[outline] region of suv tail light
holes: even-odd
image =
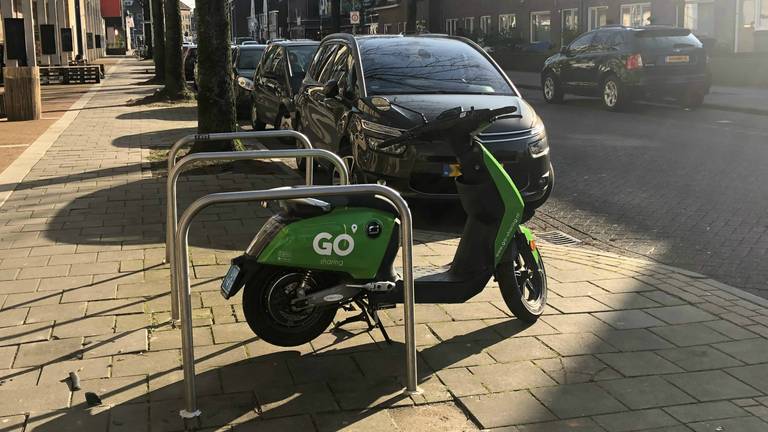
[[[629,70],[634,70],[639,69],[643,67],[643,63],[642,56],[639,54],[632,54],[627,58],[626,63],[626,69]]]

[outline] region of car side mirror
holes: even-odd
[[[324,85],[323,89],[323,93],[326,97],[331,98],[336,97],[339,93],[339,88],[338,81],[334,80],[330,80]]]
[[[238,77],[237,82],[238,85],[244,89],[249,91],[253,91],[254,89],[254,83],[252,80],[245,77]]]

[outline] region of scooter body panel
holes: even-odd
[[[396,231],[396,219],[392,214],[373,209],[349,207],[335,209],[324,215],[294,221],[284,226],[258,255],[257,261],[261,264],[302,268],[312,270],[346,273],[352,278],[358,280],[375,279],[380,268],[392,236]]]

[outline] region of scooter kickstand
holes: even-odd
[[[371,306],[370,310],[370,314],[372,317],[377,328],[378,327],[388,345],[392,345],[392,341],[389,336],[383,324],[379,318],[377,310]]]
[[[333,328],[337,329],[345,325],[355,322],[364,322],[368,324],[368,331],[375,327],[371,322],[368,316],[367,309],[364,304],[359,301],[355,301],[355,303],[361,311],[360,314],[353,316],[347,318],[335,324]]]

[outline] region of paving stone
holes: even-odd
[[[91,316],[98,315],[114,315],[127,314],[144,313],[143,301],[136,299],[119,299],[117,300],[111,300],[93,301],[88,303],[87,315]]]
[[[656,353],[669,360],[688,371],[696,371],[710,369],[717,369],[742,365],[740,362],[708,346],[697,346],[699,347],[682,348],[678,348],[659,351]]]
[[[10,368],[15,357],[17,348],[16,346],[9,346],[5,347],[0,347],[0,369],[6,369]]]
[[[611,432],[624,432],[645,430],[649,430],[671,426],[679,425],[678,421],[660,409],[652,409],[648,410],[644,410],[601,415],[594,418],[602,427]]]
[[[744,382],[768,394],[768,364],[760,364],[758,365],[732,368],[730,369],[726,369],[726,372],[734,376]]]
[[[552,315],[541,317],[542,320],[557,330],[563,333],[581,333],[590,332],[594,334],[600,334],[605,331],[611,330],[611,327],[589,314],[567,314],[563,315]]]
[[[294,378],[294,382],[300,384],[319,381],[333,381],[343,379],[357,379],[362,378],[362,375],[351,357],[345,356],[325,356],[323,357],[305,357],[289,360],[288,365]]]
[[[494,431],[505,432],[513,432],[517,431],[522,432],[604,432],[606,431],[590,418],[576,418],[552,422],[536,423],[517,426],[514,430],[506,428],[497,429]]]
[[[87,380],[81,380],[81,390],[72,393],[72,407],[86,407],[85,393],[89,392],[95,393],[101,398],[103,405],[117,405],[127,403],[133,403],[146,402],[148,389],[147,384],[147,378],[144,376],[133,376],[129,377],[117,377]]]
[[[174,370],[181,367],[181,356],[179,350],[175,350],[154,351],[135,354],[117,355],[113,357],[112,370],[112,375],[116,377],[138,375],[153,375]]]
[[[51,257],[48,263],[51,265],[80,264],[91,263],[95,263],[97,259],[97,253],[73,253],[69,254],[55,255]]]
[[[666,379],[689,394],[701,401],[708,401],[724,399],[731,399],[758,396],[761,396],[760,392],[725,373],[721,371],[704,371],[700,372],[693,372],[667,376]]]
[[[11,269],[31,267],[40,267],[48,265],[49,256],[39,256],[37,257],[20,257],[4,258],[0,264],[0,269]]]
[[[541,342],[535,338],[529,337],[523,338],[513,338],[504,340],[489,347],[486,350],[496,361],[506,363],[517,361],[556,357],[556,353],[548,348]],[[435,366],[436,362],[429,362],[437,369],[442,369]]]
[[[659,377],[648,377],[628,378],[616,380],[603,381],[598,384],[604,388],[616,398],[629,408],[634,410],[682,404],[695,402],[695,400]]]
[[[414,405],[412,399],[403,392],[403,386],[400,381],[391,377],[378,378],[347,379],[331,381],[329,386],[334,397],[342,410],[352,410],[406,406]]]
[[[739,407],[728,401],[718,401],[676,406],[664,408],[665,411],[683,423],[687,423],[743,416],[749,415],[746,411]]]
[[[476,426],[467,418],[466,414],[453,403],[440,403],[438,404],[426,405],[388,410],[397,427],[397,430],[406,431],[433,431],[437,432],[462,431],[470,431],[477,430]]]
[[[148,347],[146,330],[136,330],[138,331],[122,332],[112,334],[91,336],[85,338],[83,351],[84,357],[88,358],[147,351]]]
[[[515,319],[493,319],[489,320],[482,320],[489,325],[491,329],[506,338],[517,337],[534,336],[546,334],[554,334],[558,332],[542,320],[537,320],[537,322],[533,324],[528,324],[522,321]]]
[[[654,290],[654,287],[634,278],[623,278],[619,279],[596,280],[594,283],[607,291],[614,293],[635,292],[650,291]]]
[[[213,327],[213,338],[216,344],[235,342],[241,342],[255,338],[253,331],[248,327],[247,323],[235,323],[229,324],[218,325]]]
[[[31,307],[27,318],[27,323],[55,321],[60,322],[73,322],[84,316],[86,308],[86,302],[81,303],[73,303],[50,305]]]
[[[736,405],[742,407],[754,406],[758,405],[759,407],[760,403],[755,399],[751,398],[747,398],[743,399],[737,399],[730,401],[732,402]]]
[[[540,369],[530,362],[517,362],[513,363],[496,364],[470,367],[469,369],[475,377],[479,378],[484,385],[493,392],[499,392],[524,389],[547,386],[552,386],[557,384]]]
[[[474,303],[454,304],[445,304],[440,306],[455,320],[468,320],[481,319],[504,318],[510,316],[489,303],[484,302],[478,303],[472,302]]]
[[[34,267],[28,267],[22,268],[17,277],[17,279],[51,278],[64,276],[68,276],[70,265],[58,265],[56,266]]]
[[[715,316],[692,305],[681,305],[679,306],[672,306],[650,309],[646,309],[647,312],[664,321],[670,324],[682,324],[715,320]]]
[[[81,338],[66,339],[37,342],[20,345],[19,350],[13,367],[37,366],[44,365],[53,362],[70,359],[77,356],[81,353]]]
[[[39,280],[34,279],[30,280],[18,280],[0,281],[0,294],[30,293],[35,291],[39,283]]]
[[[300,416],[285,417],[273,419],[256,419],[247,422],[234,425],[233,432],[283,432],[306,431],[311,431],[315,429],[312,419],[309,415],[298,415]]]
[[[29,308],[18,308],[14,309],[10,309],[4,310],[0,313],[0,327],[13,327],[18,326],[23,324],[28,314]]]
[[[690,424],[688,426],[696,432],[734,431],[743,432],[762,432],[768,429],[768,423],[756,417],[742,417],[730,419],[716,420]]]
[[[429,323],[445,321],[452,321],[452,318],[440,306],[433,304],[415,304],[415,316],[419,317],[419,322],[429,322]],[[399,305],[395,308],[385,310],[383,315],[386,315],[395,325],[404,325],[403,320],[403,310],[402,305]],[[481,317],[474,317],[471,319],[477,319]],[[509,318],[505,316],[504,318]]]
[[[483,340],[492,340],[499,341],[503,337],[491,327],[481,320],[475,320],[473,321],[456,321],[429,323],[429,328],[443,341],[457,342]]]
[[[80,288],[67,289],[62,296],[62,303],[85,301],[94,302],[98,300],[110,300],[115,298],[116,286],[105,284],[93,285],[89,283]],[[106,309],[107,304],[105,304],[100,307]],[[99,308],[93,307],[94,312]],[[105,314],[109,314],[107,310]]]
[[[27,413],[31,411],[41,411],[66,408],[69,404],[70,392],[65,386],[59,386],[54,389],[49,386],[35,386],[17,389],[6,389],[0,388],[0,416],[14,415],[21,413]]]
[[[54,323],[50,322],[48,323],[39,323],[23,325],[11,327],[0,328],[0,346],[6,346],[37,341],[47,340],[49,336]],[[5,313],[6,311],[1,312]]]
[[[150,334],[149,340],[150,350],[155,351],[173,349],[181,349],[181,331],[174,329],[173,330],[154,332]],[[212,345],[213,341],[211,334],[211,329],[208,327],[195,327],[193,330],[193,342],[195,346]]]
[[[231,393],[252,391],[257,388],[281,386],[292,382],[292,376],[285,361],[278,359],[274,359],[270,361],[248,362],[240,362],[222,366],[219,371],[221,375],[223,389],[225,393]],[[359,374],[350,374],[351,377],[359,377]]]
[[[588,354],[610,352],[616,351],[616,349],[610,345],[594,335],[589,333],[584,333],[580,334],[570,334],[548,335],[540,336],[537,338],[563,356],[570,356]]]
[[[26,421],[26,417],[22,415],[18,415],[16,416],[4,417],[0,418],[0,430],[7,432],[22,432]]]
[[[704,323],[707,326],[729,337],[729,338],[738,340],[743,339],[749,339],[758,336],[747,330],[728,321],[722,320],[717,321],[712,321]]]
[[[448,388],[451,393],[456,397],[460,397],[472,395],[486,394],[490,391],[483,386],[481,377],[475,375],[471,373],[465,368],[453,368],[436,372],[439,378]]]
[[[674,347],[673,345],[661,338],[655,335],[646,329],[632,329],[628,330],[614,330],[600,334],[601,339],[622,351],[637,351],[661,349]]]
[[[62,324],[56,323],[53,333],[55,337],[64,338],[83,336],[90,336],[108,334],[114,333],[114,316],[104,316],[102,317],[91,317],[68,321]]]
[[[689,346],[709,344],[729,340],[726,336],[718,332],[703,324],[685,324],[679,325],[660,327],[649,329],[658,335],[678,346]]]
[[[37,385],[40,374],[40,369],[35,367],[28,367],[24,368],[20,368],[0,370],[0,389],[20,389],[33,387]]]
[[[61,297],[60,292],[36,292],[34,293],[14,294],[8,295],[3,306],[4,311],[12,308],[29,307],[54,304],[58,304]]]
[[[390,415],[388,410],[372,410],[361,412],[350,412],[328,413],[319,414],[314,416],[319,432],[333,432],[337,431],[352,432],[390,432],[396,430],[396,426]]]
[[[548,285],[549,290],[557,294],[562,297],[573,297],[592,296],[609,294],[608,292],[589,282],[571,282],[569,283],[552,283]]]
[[[149,398],[152,403],[159,401],[173,399],[177,399],[184,394],[184,382],[182,370],[174,370],[169,372],[156,373],[149,376]],[[196,369],[196,391],[199,396],[204,396],[219,395],[223,393],[221,381],[217,372],[212,370],[202,373]],[[210,408],[205,407],[207,412]]]
[[[495,428],[551,420],[555,419],[554,415],[530,394],[526,391],[463,397],[459,400],[469,414],[484,428]]]
[[[570,384],[532,389],[531,393],[549,409],[561,418],[581,417],[599,414],[622,411],[626,409],[623,405],[598,386],[590,383]]]
[[[316,352],[325,354],[357,352],[375,350],[379,349],[374,340],[384,342],[384,338],[378,332],[374,333],[362,330],[344,330],[327,332],[322,334],[316,338],[310,343]],[[435,345],[438,341],[425,325],[417,325],[415,330],[416,334],[417,345]],[[404,330],[401,325],[400,328],[392,328],[392,341],[402,342],[404,339]]]
[[[69,273],[70,276],[107,274],[119,272],[119,263],[115,262],[110,262],[108,263],[99,263],[77,264],[72,264]]]
[[[244,346],[247,356],[258,361],[263,358],[271,359],[272,358],[278,358],[291,359],[300,357],[300,356],[313,353],[314,351],[309,343],[298,346],[288,347],[281,347],[271,344],[259,339],[247,341]]]
[[[612,310],[612,308],[596,300],[589,297],[571,297],[567,298],[549,298],[546,304],[564,313],[574,313],[595,312]]]
[[[271,386],[267,388],[261,387],[254,390],[262,408],[262,415],[266,418],[270,418],[312,413],[334,411],[339,409],[331,393],[326,385],[322,383],[309,383],[311,384]]]
[[[683,372],[678,366],[651,352],[628,352],[626,353],[617,353],[597,354],[598,358],[619,372],[626,376],[656,375],[680,372]]]
[[[594,299],[617,310],[636,309],[660,306],[660,304],[642,295],[635,293],[618,293],[615,294],[591,295]]]
[[[594,316],[615,328],[620,330],[625,329],[645,328],[663,325],[664,323],[642,311],[638,310],[628,310],[624,311],[617,311],[593,313]]]
[[[110,407],[109,412],[109,432],[149,432],[149,407],[143,404],[127,404]]]
[[[404,376],[405,372],[404,368],[402,364],[405,354],[404,346],[385,346],[383,350],[377,351],[355,352],[352,356],[364,375],[368,377],[383,376]],[[433,370],[425,360],[424,354],[432,352],[438,345],[418,350],[421,355],[417,356],[417,363],[419,374],[426,374]],[[486,354],[467,361],[468,363],[489,364],[494,361]],[[448,365],[445,370],[449,367],[457,367],[452,365]]]
[[[69,383],[69,372],[76,372],[81,380],[104,378],[109,377],[109,367],[111,363],[111,359],[106,356],[101,358],[78,360],[61,361],[49,364],[43,367],[39,380],[40,385],[59,383],[64,382]]]
[[[194,347],[196,371],[201,372],[211,369],[217,369],[222,367],[236,364],[243,361],[247,358],[245,348],[239,344],[221,344],[219,345],[198,346]]]
[[[534,363],[541,368],[546,371],[548,375],[554,379],[560,384],[571,384],[610,379],[621,378],[621,375],[593,356],[584,355],[584,356],[563,357],[548,359],[535,360]]]
[[[768,362],[768,340],[760,338],[729,342],[712,345],[716,348],[736,358],[749,364],[761,363]]]

